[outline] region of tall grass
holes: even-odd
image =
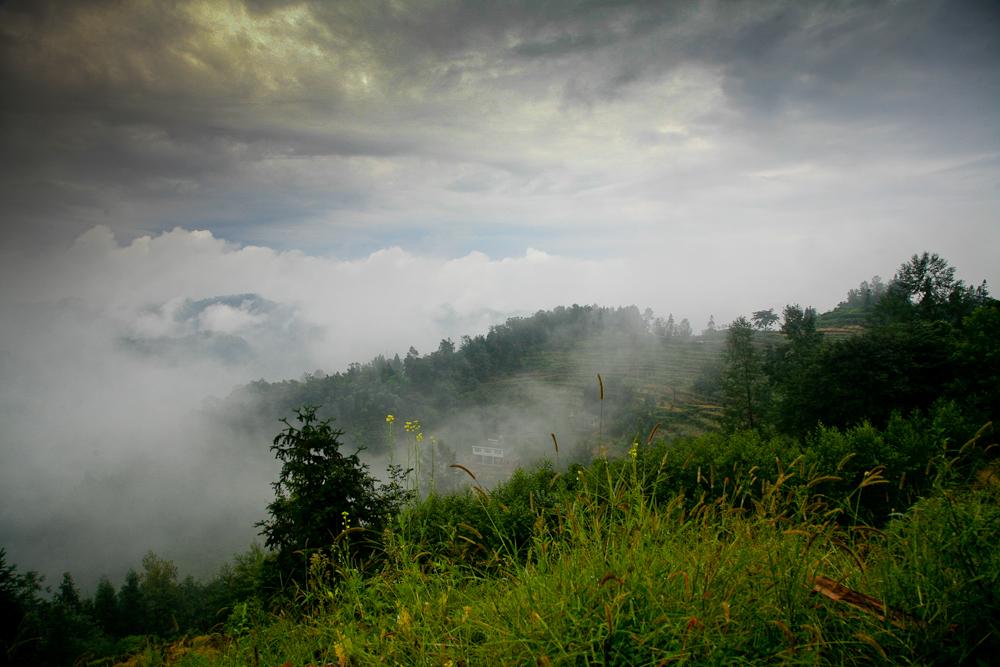
[[[912,551],[915,543],[892,538],[920,526],[919,518],[870,542],[833,519],[844,510],[805,490],[820,477],[792,486],[796,472],[788,465],[769,481],[749,471],[722,481],[723,493],[696,499],[680,492],[664,502],[651,493],[664,466],[645,468],[638,453],[615,466],[603,462],[561,477],[546,467],[518,480],[528,508],[509,505],[514,495],[504,489],[453,498],[431,498],[415,508],[386,539],[387,561],[379,575],[365,578],[347,563],[314,563],[308,595],[301,598],[303,614],[284,612],[233,636],[226,652],[209,656],[187,655],[179,664],[451,664],[734,664],[760,662],[788,664],[898,662],[929,659],[920,647],[931,625],[946,633],[930,613],[901,628],[871,613],[813,595],[814,577],[821,575],[854,589],[885,594],[892,602],[906,603],[910,570],[935,564]],[[463,502],[479,507],[472,523],[442,521]],[[522,521],[533,516],[525,533]]]
[[[223,650],[181,652],[172,665],[364,665],[619,664],[986,664],[1000,648],[1000,556],[994,546],[1000,531],[1000,494],[987,449],[976,439],[958,450],[943,449],[927,469],[934,482],[910,509],[894,510],[888,522],[868,523],[870,498],[880,507],[887,489],[902,486],[882,466],[863,471],[854,467],[859,456],[833,451],[824,459],[784,441],[766,441],[752,434],[738,434],[723,443],[704,438],[698,447],[654,442],[637,436],[620,458],[608,457],[560,472],[546,463],[519,473],[489,492],[477,486],[464,494],[428,497],[412,506],[381,539],[384,551],[378,573],[362,573],[349,562],[346,551],[310,561],[310,580],[291,607],[242,615],[227,627],[228,643]],[[475,474],[456,465],[455,474]]]

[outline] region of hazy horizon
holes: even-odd
[[[0,1],[0,265],[0,544],[20,567],[98,575],[101,562],[139,562],[131,554],[202,540],[253,520],[264,508],[272,466],[229,458],[233,446],[200,413],[204,400],[252,380],[296,378],[319,369],[332,373],[376,356],[433,351],[441,338],[480,334],[509,317],[567,305],[636,306],[689,321],[696,332],[756,310],[796,303],[829,311],[861,280],[890,277],[914,252],[939,252],[968,283],[1000,281],[995,249],[1000,246],[1000,7],[989,1],[788,2],[286,2],[282,0],[195,0],[172,3]],[[254,529],[227,532],[212,560]]]

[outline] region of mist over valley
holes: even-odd
[[[268,448],[283,418],[305,404],[320,405],[322,415],[336,418],[350,447],[363,446],[376,474],[385,474],[385,414],[422,420],[427,431],[461,457],[490,438],[507,437],[522,465],[552,454],[549,434],[556,431],[566,452],[585,446],[594,435],[596,375],[603,373],[616,406],[662,402],[667,388],[687,400],[705,352],[699,345],[669,347],[654,333],[653,312],[562,305],[531,332],[533,309],[507,310],[518,296],[511,292],[487,309],[470,298],[477,280],[527,284],[574,268],[573,261],[544,255],[494,262],[478,257],[438,264],[397,252],[354,265],[229,246],[209,236],[178,231],[122,246],[101,230],[93,230],[63,256],[29,270],[43,283],[32,302],[8,300],[4,306],[4,457],[18,465],[4,465],[2,534],[11,559],[46,574],[50,582],[69,569],[87,589],[103,574],[118,579],[150,549],[202,577],[253,541],[278,468]],[[412,377],[405,391],[381,377],[358,396],[349,381],[357,374],[408,373]],[[505,340],[511,349],[486,349],[486,333],[517,315]],[[86,252],[93,267],[56,282],[59,264],[79,262]],[[408,284],[420,300],[388,296],[397,284]],[[242,272],[239,286],[263,291],[212,294],[235,284],[234,269]],[[546,306],[545,294],[523,293],[523,302]],[[427,299],[431,285],[447,285],[441,301]],[[179,293],[193,271],[199,278],[196,291]],[[442,373],[436,362],[453,355],[455,367]],[[189,243],[203,255],[194,265],[186,257]],[[385,308],[350,310],[360,303],[387,303]],[[478,348],[486,366],[469,368]],[[609,432],[618,415],[608,407]],[[708,343],[717,354],[720,339]],[[457,275],[467,262],[467,278]]]
[[[0,0],[0,576],[0,665],[228,665],[785,663],[987,664],[1000,650],[996,419],[1000,418],[996,248],[1000,247],[1000,8],[993,0],[695,1],[178,0],[174,2]]]

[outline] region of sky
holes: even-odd
[[[660,316],[688,317],[696,331],[758,309],[798,303],[828,310],[859,282],[877,274],[887,278],[914,252],[939,252],[971,283],[1000,281],[1000,5],[992,1],[504,2],[290,2],[263,0],[188,2],[5,0],[0,7],[0,457],[0,540],[16,560],[54,570],[82,553],[53,537],[56,527],[86,522],[77,509],[138,469],[189,475],[217,435],[196,426],[198,405],[256,377],[279,379],[408,350],[433,351],[442,337],[480,333],[509,316],[572,303],[650,307]],[[164,500],[137,504],[120,531],[146,520],[180,486],[162,481]],[[243,502],[226,489],[200,504]],[[192,504],[173,516],[198,516]]]

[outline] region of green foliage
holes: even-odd
[[[853,288],[848,291],[846,299],[838,304],[836,308],[819,316],[817,320],[818,325],[824,327],[847,327],[862,326],[869,322],[879,301],[884,297],[887,287],[880,277],[876,275],[869,281],[862,281],[857,288]]]
[[[937,255],[924,253],[903,264],[886,289],[876,280],[849,295],[849,303],[861,302],[874,313],[869,328],[862,333],[824,341],[816,329],[816,313],[793,306],[786,308],[782,330],[787,342],[773,352],[766,365],[775,396],[774,424],[785,432],[804,436],[819,423],[846,428],[868,421],[880,427],[886,425],[894,412],[928,411],[939,398],[951,399],[982,422],[996,418],[1000,407],[997,379],[1000,375],[1000,339],[995,334],[1000,318],[996,302],[989,298],[984,284],[974,289],[955,279],[955,269]]]
[[[5,551],[0,547],[0,664],[21,665],[69,665],[103,639],[93,617],[92,604],[82,599],[70,574],[65,574],[51,599],[42,599],[42,579],[34,572],[20,574],[14,565],[5,563]]]
[[[143,594],[139,573],[130,568],[118,592],[118,622],[116,635],[120,636],[137,635],[144,634],[148,624],[148,605]]]
[[[79,591],[70,573],[65,572],[58,588],[56,600],[59,604],[69,609],[77,611],[81,610],[81,600]]]
[[[885,293],[876,306],[876,317],[883,322],[919,320],[930,321],[942,321],[956,325],[977,307],[986,303],[988,298],[985,282],[977,288],[965,285],[963,281],[955,279],[955,269],[938,255],[925,252],[920,255],[913,255],[909,261],[901,265]]]
[[[780,331],[786,336],[789,343],[791,354],[802,354],[816,347],[821,342],[821,335],[817,329],[817,318],[816,311],[812,308],[803,308],[797,304],[786,306],[783,312],[783,323]]]
[[[131,652],[140,664],[478,664],[843,663],[986,664],[998,651],[1000,568],[994,542],[1000,528],[1000,503],[990,429],[974,427],[997,416],[1000,381],[1000,309],[982,287],[968,289],[941,258],[925,253],[904,264],[886,289],[877,279],[850,292],[837,317],[874,314],[863,334],[820,333],[814,309],[786,306],[780,333],[757,332],[741,317],[727,331],[725,364],[702,377],[704,396],[717,390],[725,397],[728,432],[653,441],[601,439],[602,458],[561,472],[546,464],[517,472],[505,483],[444,496],[434,491],[412,505],[397,472],[388,485],[376,482],[358,456],[341,453],[343,432],[304,407],[272,442],[282,469],[262,532],[274,554],[254,546],[206,583],[179,578],[176,565],[150,552],[116,592],[103,578],[92,600],[82,597],[68,573],[47,600],[35,573],[19,574],[0,549],[0,661],[18,664],[99,663]],[[653,343],[662,354],[707,346],[708,339],[689,341],[689,323],[653,321],[651,312],[576,306],[512,320],[482,336],[442,341],[435,352],[352,365],[344,374],[250,387],[276,407],[307,397],[327,400],[359,426],[359,442],[382,443],[387,411],[438,417],[458,405],[485,405],[512,391],[511,377],[534,370],[565,382],[568,374],[549,353],[556,348],[579,357],[598,339],[628,348]],[[620,376],[604,378],[610,394],[623,402],[613,430],[648,431],[657,412],[679,422],[684,414]],[[418,450],[424,490],[454,460],[441,442]],[[877,604],[859,607],[817,596],[819,576],[874,597]],[[188,651],[196,640],[183,637],[212,628],[227,633],[210,651]],[[580,398],[585,414],[608,407],[589,383]],[[771,310],[754,312],[756,327],[767,330],[776,317]],[[270,596],[283,585],[298,596]]]
[[[36,628],[37,610],[40,602],[38,596],[41,580],[35,572],[20,574],[15,565],[6,561],[6,550],[0,546],[0,659],[17,664],[19,657],[33,655]],[[25,659],[23,664],[28,664],[29,660]]]
[[[580,396],[593,385],[594,374],[600,371],[610,386],[617,384],[623,391],[609,392],[605,407],[607,434],[619,427],[626,429],[633,425],[636,410],[652,410],[671,391],[671,402],[696,403],[689,389],[699,361],[717,358],[723,341],[692,338],[688,321],[683,332],[647,321],[637,307],[611,308],[573,305],[510,319],[483,334],[442,341],[435,351],[423,354],[412,348],[403,358],[379,356],[365,364],[352,364],[346,371],[327,375],[310,375],[281,382],[255,382],[236,391],[217,412],[219,418],[228,420],[231,427],[249,435],[271,432],[270,415],[289,414],[300,405],[319,405],[318,417],[336,417],[338,427],[346,431],[342,440],[352,448],[359,445],[374,455],[385,454],[385,414],[418,416],[427,424],[435,424],[435,433],[458,452],[468,444],[496,435],[463,423],[461,428],[451,428],[456,414],[484,415],[484,422],[501,413],[528,414],[537,408],[537,383],[541,381]],[[555,415],[548,428],[562,434],[572,425]],[[572,405],[567,409],[579,416],[593,406]]]
[[[724,402],[724,423],[729,430],[752,429],[762,426],[765,415],[768,409],[769,389],[760,354],[755,347],[753,327],[745,317],[739,317],[731,324],[727,334],[724,363],[721,380]]]
[[[953,343],[951,328],[944,324],[916,322],[908,325],[894,325],[877,328],[862,335],[834,341],[819,348],[804,369],[807,373],[800,372],[784,391],[782,422],[795,432],[804,432],[820,422],[830,425],[849,426],[868,420],[882,426],[894,410],[909,412],[915,409],[928,409],[956,374],[950,353]]]
[[[267,553],[259,544],[254,544],[245,552],[234,556],[231,563],[224,564],[216,580],[217,584],[213,599],[213,608],[220,609],[231,604],[235,601],[243,601],[260,596],[264,588],[264,573]]]
[[[270,518],[258,524],[266,540],[266,546],[276,551],[279,574],[297,581],[303,581],[302,555],[310,550],[328,549],[343,536],[350,558],[357,563],[368,562],[377,551],[381,533],[410,496],[402,487],[397,470],[388,484],[382,484],[368,472],[368,466],[361,462],[357,452],[346,456],[340,451],[343,432],[333,427],[330,420],[317,420],[315,407],[304,407],[297,411],[297,427],[283,419],[286,428],[274,438],[272,449],[282,464],[279,480],[274,483],[275,499],[267,508]]]
[[[496,664],[543,662],[653,664],[666,660],[694,663],[769,663],[792,660],[822,665],[879,661],[953,664],[988,655],[993,648],[997,562],[989,548],[997,529],[996,496],[991,489],[977,491],[973,503],[962,489],[990,467],[986,447],[955,446],[968,426],[953,403],[940,402],[930,415],[893,416],[885,430],[866,424],[846,430],[822,427],[808,443],[751,430],[670,441],[620,443],[612,447],[619,455],[559,473],[546,464],[520,472],[495,489],[442,496],[434,494],[409,508],[383,535],[385,554],[377,571],[338,565],[337,552],[310,561],[311,577],[296,608],[284,602],[270,614],[265,601],[252,595],[229,605],[224,614],[227,638],[214,653],[182,652],[177,646],[140,645],[142,664],[158,664],[168,652],[180,665],[441,663]],[[809,594],[817,574],[887,602],[900,626],[883,622],[876,614]],[[239,558],[218,579],[247,592],[255,587],[267,555],[258,548]],[[898,488],[926,498],[907,513],[905,505],[886,506],[884,494]],[[160,573],[152,579],[171,584],[177,577],[167,562],[149,555],[143,571]],[[897,485],[904,473],[919,468],[932,471],[932,479]],[[972,599],[987,616],[979,618],[963,605]],[[892,516],[897,517],[885,531],[872,530]],[[327,577],[330,565],[339,568],[339,577]]]
[[[181,600],[181,594],[177,582],[177,566],[172,562],[161,558],[149,551],[142,559],[143,572],[140,578],[140,590],[147,621],[144,631],[166,636],[179,630],[180,625],[176,616]]]
[[[773,308],[769,308],[771,309],[755,311],[752,316],[752,321],[755,328],[767,331],[781,318],[774,312]]]
[[[510,479],[488,492],[478,487],[457,494],[432,496],[405,512],[400,518],[400,536],[423,545],[421,562],[450,560],[476,570],[494,568],[506,560],[523,558],[531,542],[538,516],[552,510],[557,502],[558,493],[565,485],[565,479],[556,474],[549,464],[543,464],[531,471],[517,470]]]
[[[695,664],[864,664],[961,664],[990,659],[996,649],[997,577],[1000,566],[992,544],[1000,517],[995,489],[959,493],[938,474],[936,490],[881,531],[835,520],[853,500],[884,487],[876,470],[837,492],[830,484],[848,469],[823,470],[824,459],[808,446],[797,453],[793,441],[744,430],[727,437],[713,435],[676,443],[633,443],[620,459],[605,459],[558,474],[545,465],[522,473],[491,493],[427,498],[405,514],[389,545],[391,556],[376,576],[353,575],[315,591],[326,602],[304,617],[243,612],[233,618],[232,643],[215,664],[281,663],[380,664],[658,664],[665,661]],[[890,454],[892,441],[915,437],[919,423],[896,416],[892,434],[865,425],[845,433],[825,428],[817,438],[833,448],[866,447],[872,463]],[[817,595],[819,576],[877,601],[874,607],[856,606]],[[783,453],[795,458],[782,464],[773,459]],[[941,407],[940,424],[948,422],[948,408]]]
[[[488,573],[508,560],[523,561],[541,529],[551,530],[566,507],[578,501],[573,496],[585,488],[602,501],[601,507],[614,508],[624,497],[617,479],[640,485],[643,495],[661,505],[670,503],[681,493],[685,507],[710,502],[760,502],[768,485],[781,483],[789,492],[822,494],[843,522],[865,522],[878,526],[931,490],[934,476],[927,463],[942,455],[949,443],[964,442],[973,432],[951,403],[940,403],[931,415],[893,416],[883,431],[866,422],[845,430],[821,426],[804,443],[781,433],[769,436],[753,429],[633,446],[634,456],[623,450],[619,459],[597,459],[589,467],[573,466],[560,475],[544,464],[529,472],[517,471],[510,481],[488,493],[470,490],[458,495],[430,497],[403,514],[400,536],[413,544],[423,563],[455,562]],[[739,478],[753,483],[738,490]]]
[[[144,656],[139,664],[161,664],[164,660],[159,647],[165,643],[221,628],[226,621],[249,609],[260,612],[250,616],[256,621],[264,620],[262,573],[266,553],[257,545],[223,567],[218,576],[203,584],[188,576],[179,582],[176,565],[150,552],[144,558],[141,573],[131,569],[117,594],[111,581],[102,576],[92,599],[82,596],[71,575],[65,574],[54,591],[43,590],[40,577],[34,573],[19,574],[15,566],[6,564],[4,549],[0,551],[0,665],[108,665],[138,654]],[[52,593],[50,600],[42,596],[46,592]]]
[[[107,577],[101,577],[96,589],[93,600],[93,609],[94,619],[101,631],[108,635],[114,634],[117,630],[118,623],[116,593],[113,585]]]
[[[996,536],[1000,534],[1000,497],[995,483],[985,489],[942,492],[918,502],[887,528],[884,550],[876,564],[884,583],[884,594],[889,604],[905,612],[921,630],[912,634],[914,656],[921,662],[945,665],[966,664],[991,664],[1000,650],[1000,552],[996,547]]]
[[[956,341],[953,353],[955,373],[949,386],[951,396],[962,397],[963,402],[973,411],[979,420],[984,421],[1000,417],[1000,324],[1000,302],[993,301],[974,310],[962,323],[961,334]]]
[[[815,385],[815,369],[817,356],[823,343],[823,336],[816,329],[816,312],[811,308],[803,308],[797,305],[789,305],[784,309],[781,332],[785,337],[785,344],[767,349],[764,368],[770,382],[771,402],[771,411],[768,415],[774,426],[787,433],[803,433],[816,425],[814,414],[807,414],[807,404],[806,391]]]

